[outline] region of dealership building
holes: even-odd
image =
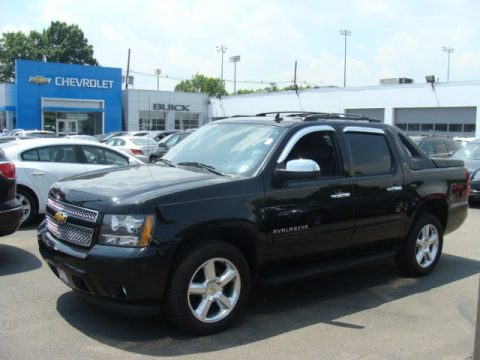
[[[449,136],[480,137],[480,81],[437,83],[403,83],[374,86],[341,88],[329,87],[314,89],[216,97],[209,97],[205,94],[131,89],[122,90],[122,76],[120,68],[63,64],[34,61],[16,60],[15,84],[0,84],[0,130],[7,128],[40,129],[55,131],[59,135],[78,133],[93,135],[118,130],[162,130],[195,128],[215,120],[236,115],[244,115],[275,111],[313,111],[361,114],[395,125],[411,134],[435,134]]]

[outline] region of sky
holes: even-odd
[[[79,26],[94,49],[94,56],[101,65],[126,69],[128,49],[131,49],[131,71],[135,78],[134,89],[157,89],[156,69],[160,69],[159,90],[172,90],[181,79],[189,79],[197,73],[220,78],[222,65],[221,54],[215,49],[219,44],[226,47],[223,62],[223,70],[227,91],[233,92],[234,64],[228,61],[231,56],[240,55],[241,59],[237,64],[237,89],[260,89],[273,82],[282,87],[292,84],[294,76],[294,65],[297,60],[297,81],[300,85],[343,86],[344,77],[345,39],[338,31],[345,28],[351,31],[351,36],[347,37],[347,65],[346,82],[348,87],[378,85],[381,78],[411,77],[417,83],[425,83],[425,75],[434,75],[440,81],[447,81],[448,54],[441,47],[450,47],[455,49],[450,58],[450,81],[480,81],[480,0],[281,0],[139,0],[135,1],[87,0],[0,0],[0,32],[42,30],[48,27],[51,21],[62,21]]]

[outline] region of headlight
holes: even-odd
[[[151,240],[151,236],[153,231],[154,219],[154,215],[111,215],[109,214],[104,216],[100,232],[99,244],[108,245],[132,247],[141,247],[148,246]]]

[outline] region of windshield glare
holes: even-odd
[[[247,124],[225,124],[214,123],[204,126],[185,139],[169,151],[164,158],[175,164],[186,162],[196,162],[208,165],[223,173],[244,176],[249,176],[253,175],[260,165],[262,161],[276,142],[282,132],[282,128],[269,125]]]
[[[462,147],[458,150],[452,155],[452,158],[455,158],[465,160],[480,160],[480,144],[476,144],[470,143],[472,144],[467,144],[466,146]]]

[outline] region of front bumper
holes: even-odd
[[[170,261],[166,251],[157,246],[152,245],[144,248],[129,248],[101,245],[94,245],[88,249],[80,249],[60,241],[49,232],[44,221],[40,225],[37,235],[40,253],[55,275],[73,289],[86,295],[94,301],[106,305],[110,303],[114,306],[133,305],[150,305],[159,304],[163,297]]]

